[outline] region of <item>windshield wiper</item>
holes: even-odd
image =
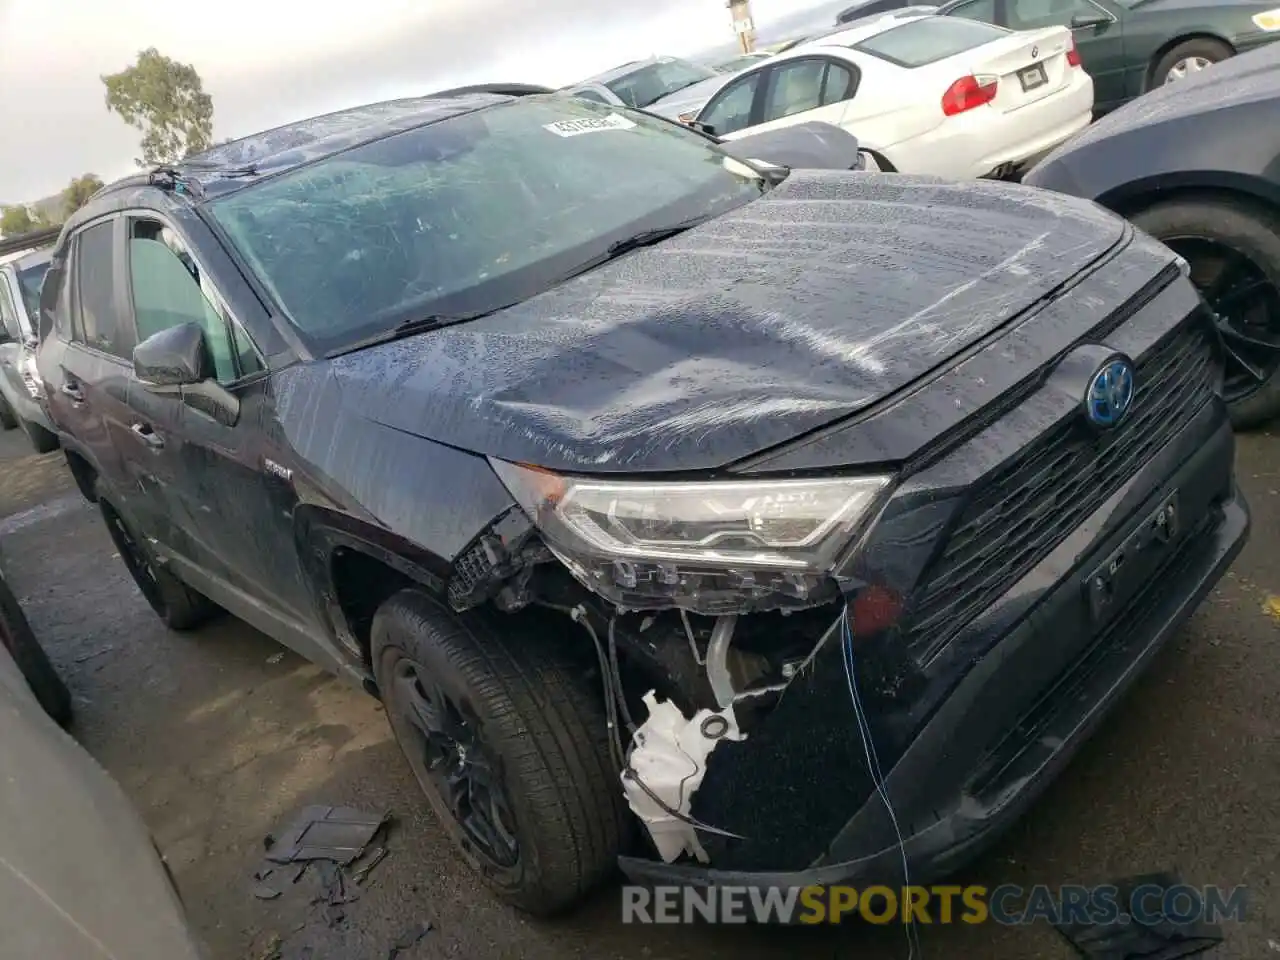
[[[659,243],[686,231],[713,218],[713,215],[702,215],[672,224],[642,231],[612,243],[606,249],[604,255],[605,259],[612,259],[630,251]]]
[[[329,358],[401,339],[431,330],[484,317],[513,305],[507,304],[486,310],[459,314],[433,314],[408,319],[388,329],[358,341],[334,349],[324,355]]]

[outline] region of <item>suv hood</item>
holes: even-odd
[[[1013,185],[988,182],[957,183],[900,175],[797,171],[762,198],[656,246],[641,249],[498,314],[326,360],[347,411],[404,432],[475,452],[563,471],[594,472],[705,470],[723,466],[866,408],[950,360],[1097,260],[1126,235],[1124,223],[1094,204]]]

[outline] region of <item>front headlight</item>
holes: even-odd
[[[890,480],[883,476],[824,479],[675,482],[622,481],[569,477],[493,459],[489,461],[517,502],[529,513],[552,550],[586,586],[623,607],[636,609],[678,607],[709,614],[812,606],[833,598],[838,591],[830,572]]]
[[[1271,32],[1280,31],[1280,8],[1273,9],[1252,15],[1252,21],[1257,28],[1265,32]]]

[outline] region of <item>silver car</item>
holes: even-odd
[[[43,454],[59,447],[58,437],[45,409],[43,384],[35,368],[35,348],[38,343],[38,307],[41,284],[50,260],[50,250],[46,249],[14,252],[0,257],[0,320],[4,326],[0,333],[0,424],[6,431],[20,426],[28,436],[36,451]]]
[[[613,105],[637,108],[672,119],[695,114],[729,79],[730,75],[700,64],[679,58],[662,56],[628,63],[565,88],[565,92],[579,97]]]
[[[58,724],[69,722],[71,704],[68,692],[36,640],[12,592],[0,574],[0,766],[5,786],[0,791],[0,936],[0,959],[17,960],[200,960],[205,956],[188,930],[176,889],[143,823],[117,784]]]

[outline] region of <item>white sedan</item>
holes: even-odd
[[[882,169],[963,179],[1009,174],[1090,124],[1093,105],[1093,82],[1081,66],[1070,31],[1062,26],[1019,32],[960,18],[898,13],[880,17],[801,45],[733,78],[693,118],[709,132],[725,139],[810,121],[825,121],[854,133]]]

